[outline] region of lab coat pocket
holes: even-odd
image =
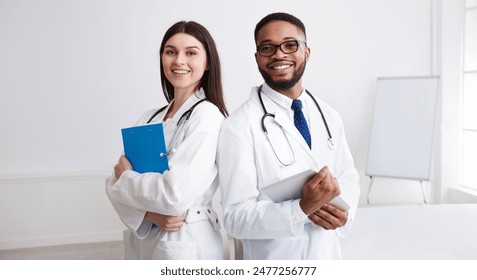
[[[197,249],[196,242],[192,241],[158,241],[152,257],[153,259],[168,260],[188,260],[197,259]]]
[[[247,240],[243,241],[244,258],[249,259],[266,260],[264,259],[283,260],[288,259],[293,260],[297,260],[304,259],[304,253],[306,250],[306,248],[309,244],[308,240],[302,236],[296,237],[280,238],[274,239],[252,240]],[[248,256],[246,252],[250,252]]]
[[[284,239],[277,247],[279,248],[277,255],[272,258],[279,259],[285,259],[300,260],[305,259],[305,253],[309,244],[308,239],[303,236],[295,236],[297,237],[292,237]]]

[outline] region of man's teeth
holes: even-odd
[[[174,70],[172,71],[176,74],[186,74],[190,71],[184,70]]]
[[[290,65],[280,65],[272,67],[273,69],[280,70],[285,69],[290,67]]]

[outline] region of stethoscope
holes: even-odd
[[[195,103],[194,105],[182,114],[178,121],[171,140],[170,142],[169,149],[165,151],[167,152],[165,153],[160,153],[160,157],[169,156],[175,153],[176,151],[176,145],[180,135],[183,133],[186,124],[190,118],[195,107],[202,102],[207,100],[208,99],[204,98]],[[150,123],[156,116],[167,108],[167,105],[161,108],[151,116],[147,122],[148,123]]]
[[[275,114],[270,113],[267,111],[262,98],[262,86],[260,86],[257,93],[264,113],[261,119],[261,123],[262,129],[266,136],[268,141],[270,144],[275,155],[282,165],[289,166],[295,163],[295,155],[292,147],[285,131],[281,125],[275,120]],[[268,117],[273,118],[274,122],[278,125],[285,137],[287,141],[289,148],[292,153],[292,159],[289,163],[284,163],[279,157],[270,140],[267,129],[265,125],[265,119]],[[306,93],[311,97],[319,111],[321,116],[328,135],[327,144],[330,150],[334,150],[336,148],[335,145],[334,140],[329,129],[326,119],[317,101],[309,91],[305,89]]]

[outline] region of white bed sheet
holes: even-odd
[[[341,239],[343,258],[353,260],[361,259],[368,260],[423,260],[465,260],[469,259],[477,260],[477,204],[434,204],[430,205],[375,206],[360,207],[357,211],[353,227],[349,236]]]

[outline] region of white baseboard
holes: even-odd
[[[122,231],[113,231],[109,232],[99,232],[93,233],[73,234],[67,235],[45,236],[40,236],[36,238],[22,239],[8,239],[0,240],[0,250],[4,250],[26,248],[39,247],[61,245],[74,244],[91,243],[113,241],[117,241],[122,240]]]
[[[52,182],[63,181],[67,182],[76,181],[99,180],[103,181],[107,176],[111,174],[112,170],[105,169],[103,170],[90,170],[80,171],[58,172],[29,173],[13,174],[0,174],[0,186],[8,184],[24,184],[33,183]]]
[[[106,195],[104,183],[107,171],[100,170],[96,171],[87,171],[29,174],[0,174],[0,220],[2,224],[0,228],[0,250],[70,244],[86,243],[121,240],[124,227],[111,205]]]

